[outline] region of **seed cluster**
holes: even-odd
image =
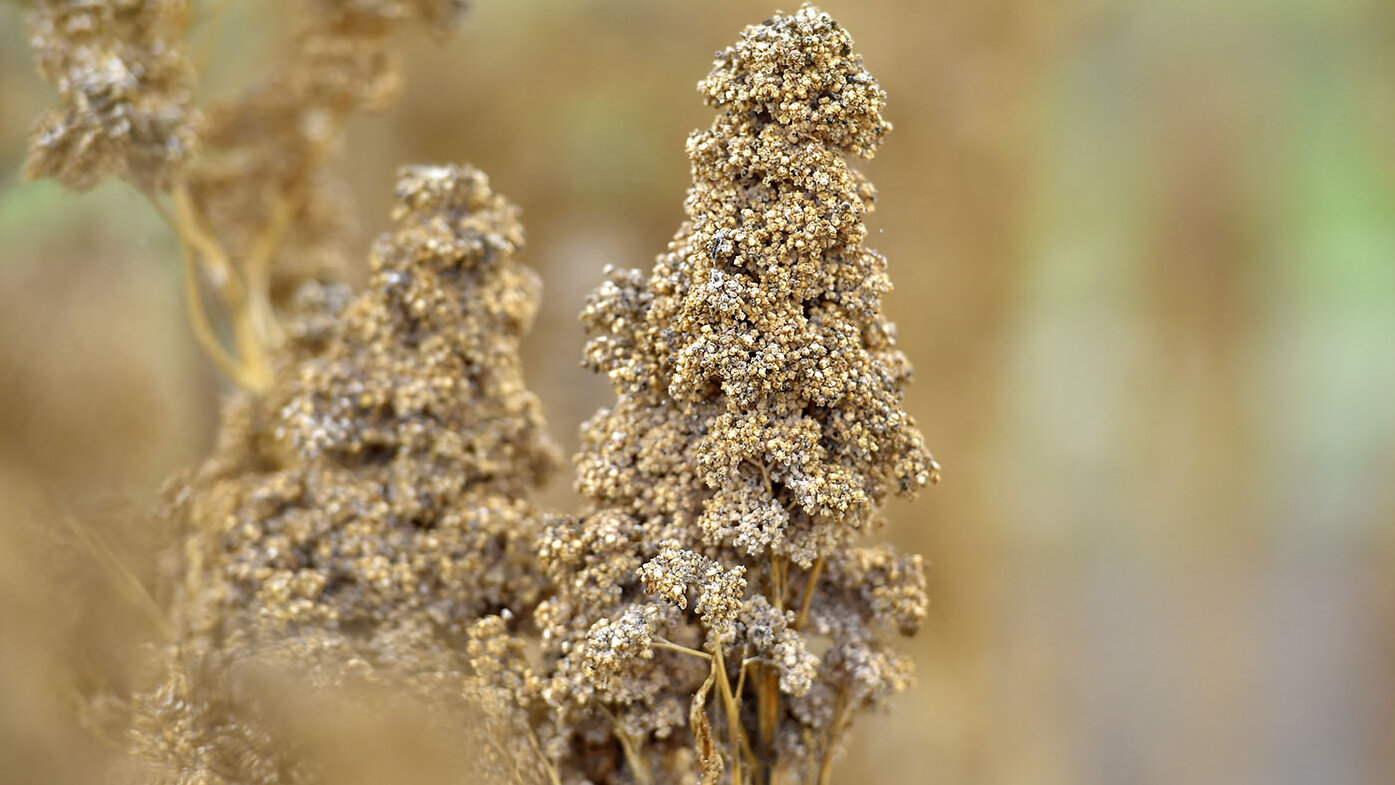
[[[34,125],[26,168],[29,177],[54,177],[72,190],[87,190],[108,176],[121,176],[146,191],[164,190],[192,153],[198,120],[191,111],[192,72],[183,49],[188,4],[177,0],[37,0],[28,14],[28,38],[40,73],[60,94],[63,108],[44,111]]]
[[[348,268],[347,249],[357,230],[347,187],[324,166],[342,142],[344,124],[351,115],[384,109],[397,95],[402,79],[391,36],[414,24],[442,36],[464,15],[465,0],[296,0],[279,7],[290,33],[286,56],[234,100],[199,108],[192,99],[198,75],[188,45],[193,4],[187,0],[35,0],[27,15],[30,45],[40,74],[58,90],[63,106],[41,114],[32,132],[26,170],[27,177],[53,177],[70,189],[87,190],[111,175],[125,179],[149,195],[171,194],[171,207],[189,235],[217,279],[230,273],[217,267],[250,259],[271,279],[244,284],[264,288],[278,305],[285,305],[301,280],[342,277]],[[199,6],[199,24],[214,26],[219,4]]]
[[[213,771],[230,752],[219,743],[229,722],[240,731],[233,745],[255,762],[288,754],[262,737],[261,725],[216,716],[243,661],[269,657],[304,665],[329,685],[336,679],[379,668],[430,696],[438,693],[460,699],[470,692],[467,637],[474,619],[500,613],[525,615],[537,603],[541,582],[532,552],[537,516],[523,498],[557,463],[556,450],[544,433],[539,401],[525,386],[517,349],[536,311],[538,276],[513,260],[523,241],[516,208],[491,191],[483,173],[454,166],[404,168],[398,179],[397,228],[375,244],[370,285],[343,304],[327,327],[302,330],[286,350],[271,391],[239,399],[227,410],[216,452],[180,489],[173,510],[191,531],[186,550],[187,577],[176,603],[177,632],[169,679],[148,697],[146,744],[166,771]],[[230,782],[276,782],[247,769],[221,775]],[[321,307],[341,300],[322,291]]]
[[[892,493],[909,494],[937,478],[937,468],[901,401],[910,369],[880,304],[890,285],[884,257],[862,246],[874,189],[843,160],[847,154],[871,157],[889,126],[880,116],[885,96],[851,48],[851,38],[826,13],[809,6],[747,29],[735,46],[721,53],[699,89],[719,114],[713,125],[688,140],[693,182],[685,203],[687,218],[651,273],[612,269],[581,315],[590,333],[585,363],[609,376],[618,398],[585,425],[576,486],[589,505],[583,516],[550,518],[538,549],[554,592],[536,611],[546,666],[540,694],[516,690],[515,701],[551,718],[547,748],[565,782],[645,782],[652,772],[694,772],[705,782],[776,770],[817,777],[839,746],[850,717],[907,685],[910,665],[887,645],[884,630],[913,634],[927,606],[921,560],[884,547],[855,547],[853,533],[881,521],[881,504]]]

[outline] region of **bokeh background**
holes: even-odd
[[[888,115],[898,127],[867,171],[881,191],[868,242],[888,255],[896,287],[887,304],[918,373],[906,400],[945,470],[945,481],[913,503],[895,503],[885,536],[930,559],[931,615],[913,650],[920,681],[887,715],[864,722],[836,778],[847,783],[1395,783],[1395,88],[1395,5],[1385,0],[826,0],[890,95]],[[157,625],[145,594],[165,533],[150,513],[162,480],[209,448],[221,383],[185,328],[174,242],[142,199],[120,184],[79,196],[17,178],[29,121],[54,98],[30,67],[17,5],[0,3],[0,781],[89,782],[110,758],[109,744],[79,730],[89,693],[122,688]],[[406,162],[472,161],[526,211],[530,262],[546,278],[545,308],[528,346],[527,366],[559,440],[574,450],[578,424],[610,397],[605,385],[577,366],[584,338],[574,317],[607,263],[647,267],[679,224],[686,182],[685,135],[712,118],[693,89],[716,51],[776,7],[734,0],[477,0],[464,31],[449,43],[407,37],[407,90],[390,112],[353,123],[340,167],[361,200],[363,245],[385,226],[394,168]],[[214,97],[245,83],[278,47],[277,3],[233,3],[205,83]],[[574,505],[565,476],[544,499],[559,508]]]

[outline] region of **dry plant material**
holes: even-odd
[[[927,606],[921,559],[883,546],[856,546],[853,536],[882,522],[881,506],[890,494],[910,494],[938,478],[938,469],[901,402],[910,368],[880,307],[889,286],[885,258],[863,246],[874,190],[844,159],[871,156],[890,126],[880,117],[885,95],[852,50],[850,35],[826,14],[809,6],[746,29],[737,45],[722,52],[699,89],[719,114],[712,126],[687,141],[694,183],[685,202],[687,218],[651,273],[615,270],[591,298],[582,317],[591,334],[585,363],[610,377],[618,399],[585,425],[576,483],[589,508],[582,516],[550,519],[538,549],[554,593],[536,611],[546,668],[512,686],[564,782],[822,782],[853,718],[908,685],[911,664],[888,647],[888,633],[914,634]]]
[[[532,553],[538,518],[523,498],[557,463],[556,449],[545,436],[539,402],[525,386],[517,349],[536,311],[539,289],[537,274],[513,260],[524,239],[515,207],[491,191],[484,174],[460,167],[410,167],[399,174],[395,230],[375,243],[368,289],[353,298],[325,287],[309,302],[279,360],[274,384],[264,395],[242,394],[227,406],[215,454],[178,491],[173,509],[190,531],[185,557],[187,574],[175,604],[176,639],[165,684],[145,697],[140,736],[146,755],[169,782],[293,782],[312,775],[288,763],[298,748],[274,743],[266,717],[245,717],[247,663],[267,660],[329,690],[357,682],[395,684],[424,701],[459,701],[468,694],[467,633],[476,618],[526,618],[540,595],[540,579]]]
[[[195,121],[190,100],[193,77],[183,46],[187,25],[187,4],[178,0],[94,0],[78,2],[36,2],[28,17],[29,39],[40,74],[58,90],[64,106],[44,112],[35,123],[26,170],[29,177],[54,177],[69,189],[86,190],[112,174],[127,180],[146,192],[168,189],[190,156],[195,140]]]
[[[69,188],[84,190],[113,175],[125,179],[149,197],[177,234],[184,255],[191,324],[203,349],[232,380],[249,389],[264,390],[271,382],[270,356],[282,336],[275,311],[288,303],[300,281],[334,279],[345,271],[345,248],[355,229],[345,187],[323,168],[341,142],[344,123],[352,114],[385,108],[401,80],[388,40],[393,31],[418,21],[436,32],[446,31],[463,13],[462,0],[300,0],[277,7],[293,19],[289,56],[233,102],[199,108],[191,100],[198,69],[187,51],[190,0],[36,0],[28,14],[30,41],[41,74],[58,89],[64,107],[44,113],[34,128],[26,171],[32,177],[53,176]],[[229,336],[226,342],[218,335],[219,323],[203,306],[203,287],[210,289]],[[202,7],[209,15],[223,12],[226,2]]]
[[[584,513],[542,519],[525,497],[557,461],[535,397],[525,388],[517,348],[536,311],[539,280],[513,259],[523,241],[516,211],[473,169],[413,166],[400,173],[395,230],[375,244],[370,285],[357,296],[331,283],[349,227],[324,165],[348,115],[382,106],[397,82],[385,39],[404,20],[448,25],[460,8],[447,0],[306,0],[296,6],[295,55],[236,102],[198,114],[189,107],[183,4],[150,0],[48,0],[30,12],[35,52],[67,103],[36,134],[30,169],[84,188],[108,172],[129,179],[163,209],[184,245],[193,323],[210,354],[245,388],[227,403],[214,455],[175,485],[170,511],[188,532],[169,645],[153,686],[135,701],[136,780],[185,785],[301,783],[363,779],[334,723],[395,695],[429,732],[456,734],[443,772],[515,783],[823,783],[853,720],[910,683],[910,666],[888,639],[915,633],[927,607],[921,557],[854,541],[883,520],[882,504],[938,480],[938,469],[902,402],[911,369],[880,306],[890,284],[884,257],[863,246],[875,190],[846,160],[872,157],[890,126],[881,117],[885,96],[838,23],[811,5],[748,28],[698,86],[718,118],[687,141],[693,181],[682,226],[650,274],[614,269],[586,305],[586,365],[610,378],[617,400],[585,424],[576,475]],[[214,289],[228,322],[232,351],[221,345],[200,305],[199,281]]]

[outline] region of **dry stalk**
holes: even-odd
[[[819,578],[824,562],[824,557],[820,555],[807,575],[806,588],[798,615],[792,625],[793,629],[798,630],[803,628],[808,616]]]

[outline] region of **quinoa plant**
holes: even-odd
[[[322,166],[348,114],[381,105],[393,84],[384,38],[402,20],[450,21],[459,5],[441,0],[305,0],[290,61],[232,105],[198,113],[189,98],[193,70],[180,47],[188,9],[173,0],[47,0],[31,10],[31,36],[44,73],[58,86],[66,105],[40,121],[29,170],[85,188],[107,173],[128,179],[167,214],[185,250],[193,324],[210,354],[243,388],[227,398],[213,455],[172,484],[168,513],[184,529],[167,641],[150,687],[132,702],[133,778],[175,785],[309,783],[333,778],[263,694],[268,669],[331,693],[370,687],[408,696],[433,726],[458,736],[462,780],[579,785],[826,783],[854,719],[908,685],[912,670],[890,639],[915,633],[927,608],[921,558],[858,539],[882,523],[884,502],[937,481],[939,472],[902,400],[911,369],[882,310],[888,261],[864,245],[875,190],[848,160],[872,157],[891,126],[880,116],[886,99],[841,26],[812,5],[747,28],[698,86],[717,119],[687,140],[692,177],[682,225],[650,272],[612,269],[585,306],[586,366],[609,377],[616,400],[585,423],[575,472],[580,514],[542,514],[527,499],[557,461],[536,397],[525,386],[518,351],[538,304],[539,278],[514,260],[523,243],[517,212],[470,167],[404,167],[399,177],[394,229],[374,245],[370,283],[356,294],[333,282],[349,227]],[[214,287],[232,339],[225,348],[200,305],[200,280]]]
[[[482,172],[460,167],[407,167],[399,174],[395,231],[378,239],[368,286],[355,297],[327,287],[306,298],[267,392],[239,394],[226,405],[218,445],[201,469],[178,484],[172,512],[188,532],[167,674],[137,705],[139,747],[153,770],[171,782],[269,783],[311,781],[303,763],[267,734],[252,688],[239,685],[249,661],[292,670],[324,690],[362,681],[402,686],[439,709],[438,693],[471,693],[465,659],[467,630],[474,619],[491,614],[524,617],[538,601],[542,583],[531,554],[538,518],[524,496],[556,465],[556,449],[543,431],[540,403],[524,384],[517,348],[536,311],[540,280],[513,258],[523,241],[516,208],[491,190]]]
[[[44,112],[34,126],[25,172],[32,177],[53,177],[70,189],[87,190],[111,175],[122,178],[148,197],[176,234],[183,252],[190,322],[204,351],[232,380],[249,389],[264,389],[271,381],[270,355],[281,336],[275,308],[290,298],[303,279],[338,277],[348,266],[346,247],[356,229],[346,187],[324,167],[342,143],[344,123],[354,114],[386,108],[396,93],[402,77],[389,41],[393,32],[417,22],[442,35],[462,16],[463,0],[296,0],[276,5],[292,32],[289,53],[232,100],[199,105],[194,94],[210,40],[192,44],[193,0],[33,0],[27,14],[29,41],[41,75],[58,90],[63,106]],[[213,29],[228,3],[200,4],[200,20]],[[210,290],[215,308],[204,306],[203,288]],[[227,342],[219,336],[220,321],[227,327]]]
[[[706,782],[828,781],[832,760],[853,717],[907,686],[911,665],[888,646],[886,631],[913,634],[927,608],[921,558],[854,544],[856,534],[882,523],[881,504],[892,493],[909,494],[937,478],[937,468],[901,401],[910,368],[880,307],[889,285],[884,257],[862,246],[874,189],[845,159],[872,156],[890,126],[880,117],[885,95],[852,49],[849,34],[819,9],[807,7],[748,28],[736,45],[722,52],[698,88],[719,116],[687,141],[693,181],[685,203],[687,218],[650,273],[617,269],[592,296],[581,318],[591,334],[585,364],[609,377],[617,400],[585,424],[576,480],[588,508],[580,516],[551,519],[538,550],[553,592],[535,614],[545,662],[519,689],[519,704],[552,718],[546,734],[556,780],[566,782],[671,782],[690,771]]]

